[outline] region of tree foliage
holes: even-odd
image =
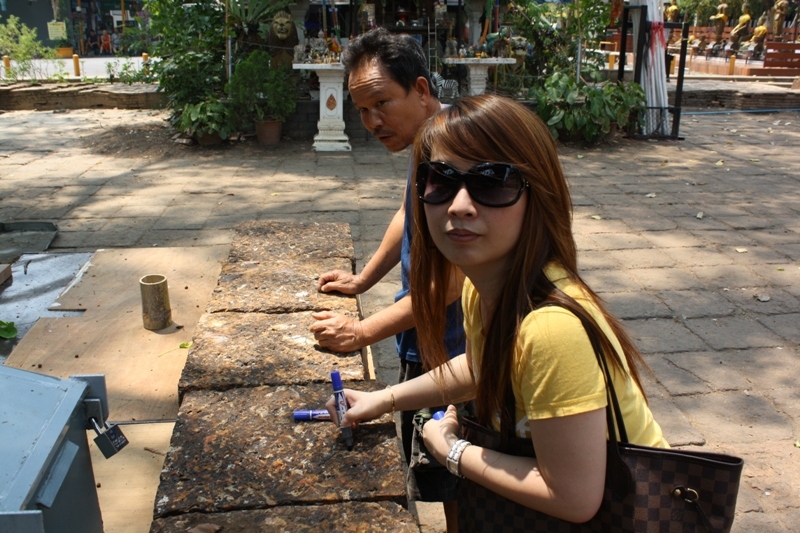
[[[172,110],[173,124],[178,125],[180,116],[187,104],[195,105],[213,98],[222,97],[225,81],[225,43],[223,30],[225,19],[224,6],[215,0],[197,0],[189,5],[171,0],[147,0],[145,7],[150,14],[152,33],[161,37],[154,45],[153,53],[162,59],[153,66],[159,78],[159,89],[166,94],[168,108]]]

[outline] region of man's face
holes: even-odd
[[[421,77],[408,93],[400,84],[390,78],[389,74],[376,58],[363,63],[351,72],[349,76],[348,86],[353,103],[359,111],[364,126],[383,144],[392,152],[400,151],[412,143],[418,130],[428,117],[428,106],[431,97],[427,84]]]

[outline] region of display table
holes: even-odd
[[[488,69],[493,66],[515,64],[517,59],[511,58],[454,58],[443,58],[442,62],[447,65],[466,65],[468,68],[469,90],[469,95],[479,95],[484,93],[488,76]]]
[[[348,135],[344,132],[345,124],[343,117],[343,78],[344,68],[341,63],[319,64],[294,63],[293,68],[299,70],[313,70],[317,74],[320,84],[320,98],[319,102],[320,116],[318,123],[318,132],[314,138],[313,148],[317,151],[351,151]]]

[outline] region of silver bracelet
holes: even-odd
[[[471,443],[462,439],[458,439],[452,446],[446,460],[446,467],[450,473],[458,477],[464,477],[460,472],[460,460],[463,452]]]

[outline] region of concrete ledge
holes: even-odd
[[[681,105],[682,109],[693,108],[722,108],[736,110],[800,109],[800,91],[778,86],[768,83],[740,81],[694,80],[687,78],[685,82]],[[673,77],[673,82],[668,85],[669,104],[674,104],[675,82]]]
[[[158,84],[115,84],[104,85],[83,83],[64,83],[33,85],[26,83],[17,83],[0,86],[0,110],[43,110],[101,108],[140,109],[162,108],[164,101],[163,95],[157,91]]]

